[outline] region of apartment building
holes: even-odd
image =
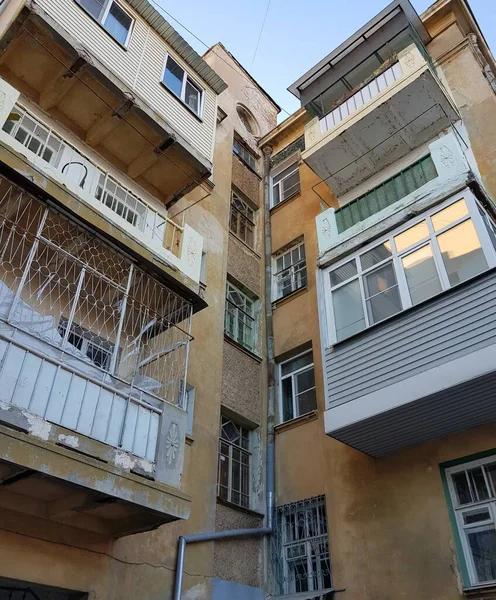
[[[262,273],[262,159],[255,140],[275,127],[278,107],[220,43],[201,58],[148,2],[143,0],[92,2],[85,0],[4,0],[0,6],[0,306],[0,598],[71,599],[172,598],[179,535],[264,525],[265,387]],[[187,545],[182,589],[186,598],[229,598],[262,592],[262,536],[235,546],[226,542]]]
[[[412,599],[496,598],[495,499],[496,428],[493,396],[496,353],[494,347],[496,233],[494,134],[496,119],[495,63],[466,0],[440,0],[419,16],[407,0],[393,2],[288,89],[301,100],[302,108],[259,142],[271,155],[270,210],[273,291],[272,302],[278,409],[276,432],[276,531],[273,537],[272,594],[283,598]]]

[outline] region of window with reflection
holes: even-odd
[[[446,474],[453,510],[455,514],[457,530],[463,551],[463,556],[459,558],[465,563],[472,585],[496,583],[496,457],[492,456],[481,460],[475,461],[447,469]]]
[[[431,210],[418,219],[353,257],[330,269],[327,274],[331,300],[330,304],[331,332],[334,343],[343,340],[410,307],[417,305],[450,288],[464,282],[496,265],[496,228],[492,217],[482,209],[468,191],[463,197]]]

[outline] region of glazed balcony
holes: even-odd
[[[454,105],[426,59],[414,43],[399,52],[396,57],[383,65],[381,72],[337,102],[333,110],[321,118],[314,118],[306,127],[304,160],[327,184],[336,196],[340,196],[434,137],[450,124],[459,118]]]
[[[38,517],[62,519],[67,526],[113,537],[154,528],[164,523],[189,516],[189,500],[179,491],[184,451],[186,423],[186,397],[182,384],[186,377],[192,305],[141,270],[125,256],[59,212],[38,201],[2,177],[0,184],[0,381],[0,469],[3,479],[11,484],[0,486],[0,505],[11,510],[21,510],[37,497],[36,486],[42,486],[53,503]],[[18,508],[9,504],[18,494],[27,495]],[[26,490],[26,477],[33,497]]]
[[[72,194],[79,202],[102,218],[106,226],[113,225],[114,229],[128,236],[162,262],[180,271],[195,283],[199,283],[200,261],[192,259],[201,256],[202,238],[188,224],[176,222],[169,218],[166,208],[156,199],[67,131],[52,121],[45,120],[39,110],[25,99],[21,99],[19,92],[0,79],[0,92],[4,93],[4,105],[0,112],[0,142],[26,160],[40,173]],[[195,246],[194,257],[191,249]]]

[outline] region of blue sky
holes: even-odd
[[[388,0],[312,0],[271,0],[257,54],[253,60],[257,41],[267,7],[268,0],[152,0],[157,3],[208,45],[221,41],[267,92],[290,114],[299,108],[299,102],[285,89],[294,81],[388,4]],[[469,0],[473,11],[493,52],[496,53],[496,0]],[[164,15],[201,55],[206,48],[166,15]],[[414,6],[419,14],[432,4],[433,0],[412,0]],[[286,118],[284,111],[280,117]]]

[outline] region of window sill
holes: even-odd
[[[127,52],[130,41],[132,36],[135,23],[134,18],[132,21],[129,34],[128,33],[127,45],[123,44],[112,35],[99,21],[76,0],[73,0],[76,5],[95,23],[96,23],[101,30],[115,43],[123,50]],[[127,11],[125,11],[128,15]]]
[[[221,497],[217,496],[217,503],[237,511],[242,512],[249,515],[262,519],[266,516],[264,514],[254,510],[247,508],[241,506],[226,500],[222,499]]]
[[[233,151],[233,156],[237,158],[240,162],[240,163],[261,180],[262,178],[258,172],[254,169],[237,154]]]
[[[185,103],[183,99],[178,96],[163,83],[163,81],[160,81],[160,86],[164,89],[182,105],[185,109],[201,123],[203,123],[203,120],[201,116],[200,116],[196,113]]]
[[[474,599],[481,600],[496,600],[496,584],[483,585],[485,586],[467,588],[463,590],[463,594],[465,599],[470,600]]]
[[[304,294],[308,291],[308,286],[304,286],[299,288],[284,296],[273,301],[272,304],[275,309],[283,305],[297,297]]]
[[[299,426],[313,421],[317,419],[319,415],[317,410],[315,410],[275,426],[275,433],[277,434],[294,428]]]
[[[237,241],[241,243],[247,250],[257,258],[261,260],[261,256],[252,248],[238,236],[233,232],[229,230],[230,235]]]
[[[263,359],[258,355],[254,353],[230,337],[224,332],[224,341],[230,344],[238,349],[257,362],[261,363]]]
[[[270,213],[271,215],[276,213],[280,207],[284,206],[297,199],[301,197],[301,189],[300,191],[287,198],[275,205],[270,207]]]

